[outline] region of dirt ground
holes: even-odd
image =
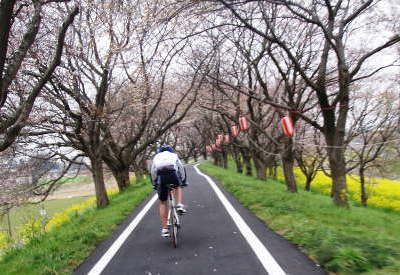
[[[77,197],[88,196],[94,196],[95,192],[94,185],[92,181],[88,182],[73,182],[64,184],[55,190],[48,198],[48,200],[57,199],[61,199]],[[111,173],[107,174],[104,175],[106,184],[106,188],[109,189],[117,188],[116,182]],[[90,173],[85,172],[80,174],[80,176],[84,176],[91,177]]]

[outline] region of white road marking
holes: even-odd
[[[218,187],[209,176],[203,173],[198,169],[197,165],[194,167],[197,173],[205,178],[213,189],[220,200],[233,220],[244,237],[252,249],[267,272],[271,275],[284,275],[286,274],[273,257],[267,249],[257,237],[239,214]]]
[[[104,269],[111,260],[128,237],[136,227],[157,199],[157,194],[155,194],[128,226],[114,242],[107,251],[94,266],[89,272],[88,275],[99,275]]]

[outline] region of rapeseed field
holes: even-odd
[[[366,188],[368,196],[368,205],[398,211],[400,211],[400,181],[398,181],[382,178],[366,178]],[[331,178],[326,175],[320,170],[311,184],[311,189],[314,191],[321,192],[325,194],[330,194],[332,181]],[[348,193],[350,198],[354,201],[360,203],[361,199],[361,187],[359,177],[354,175],[348,175],[347,177]],[[295,168],[295,174],[298,184],[303,187],[305,183],[305,177],[302,173],[299,168]],[[278,179],[282,180],[284,179],[282,170],[278,169]]]

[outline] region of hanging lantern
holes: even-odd
[[[230,136],[229,135],[225,135],[224,138],[224,142],[225,144],[229,144],[230,140]]]
[[[231,130],[232,136],[236,137],[239,133],[239,130],[237,126],[235,125],[231,127]]]
[[[217,138],[221,143],[223,140],[223,135],[221,134],[219,134]]]
[[[206,148],[207,152],[211,152],[212,150],[211,146],[206,146]]]
[[[284,134],[291,137],[294,133],[294,129],[293,122],[292,118],[288,116],[284,116],[281,120],[283,130]]]
[[[216,150],[216,145],[214,144],[211,145],[212,151]]]
[[[249,128],[249,124],[246,118],[246,117],[243,116],[239,118],[239,122],[240,128],[241,131],[245,131]]]
[[[215,143],[216,147],[219,147],[221,145],[221,141],[217,138],[216,142]]]

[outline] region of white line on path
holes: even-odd
[[[104,269],[125,241],[141,220],[149,210],[154,203],[157,199],[157,193],[151,199],[144,207],[140,212],[124,231],[121,234],[117,239],[107,251],[96,264],[89,272],[88,275],[99,275]]]
[[[213,181],[210,177],[204,174],[198,169],[196,164],[195,168],[197,173],[201,175],[206,179],[213,189],[220,200],[235,223],[244,237],[247,241],[262,264],[267,272],[272,275],[284,275],[286,274],[263,244],[261,242],[242,218],[215,183]]]

